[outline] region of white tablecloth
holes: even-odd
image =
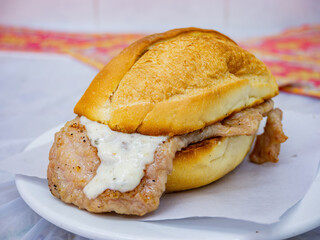
[[[30,142],[42,133],[74,117],[73,108],[97,72],[97,70],[90,67],[67,56],[55,55],[19,53],[0,52],[0,112],[1,116],[0,129],[0,159],[22,151]],[[30,209],[20,197],[15,186],[13,175],[0,171],[0,235],[7,239],[85,239],[57,227],[43,219]],[[320,100],[306,97],[281,93],[276,99],[276,106],[303,113],[315,113],[320,114]],[[320,239],[320,226],[310,232],[291,238],[295,240],[309,239],[313,240]]]

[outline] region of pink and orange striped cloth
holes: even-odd
[[[244,48],[255,54],[260,59],[271,69],[276,78],[281,90],[286,92],[320,98],[320,25],[312,25],[289,29],[280,34],[272,36],[248,40],[239,44]],[[9,51],[41,52],[52,53],[67,54],[95,67],[100,70],[107,62],[124,48],[134,41],[144,36],[141,34],[93,34],[83,33],[79,34],[37,30],[5,26],[0,26],[0,50]]]

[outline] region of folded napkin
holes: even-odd
[[[268,163],[261,165],[250,163],[246,157],[242,164],[232,172],[218,181],[205,187],[183,192],[166,194],[161,199],[161,203],[158,210],[143,217],[136,218],[137,220],[150,221],[196,217],[222,217],[242,220],[265,224],[277,222],[286,211],[304,197],[317,173],[320,159],[320,150],[318,146],[320,141],[320,133],[318,129],[318,124],[320,120],[320,115],[308,115],[285,111],[283,120],[284,130],[289,139],[281,147],[280,159],[278,163]],[[60,129],[59,127],[49,131],[34,141],[25,152],[6,159],[0,162],[0,170],[6,170],[18,174],[46,178],[49,151],[52,141],[54,132]],[[47,194],[51,196],[46,183],[42,185],[47,190]],[[300,123],[304,123],[303,127],[297,127]]]

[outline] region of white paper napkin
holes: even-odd
[[[222,217],[249,221],[266,224],[277,222],[288,209],[301,200],[309,188],[317,172],[320,159],[320,115],[306,115],[294,112],[284,111],[284,117],[283,122],[285,134],[290,138],[282,145],[278,163],[269,163],[258,165],[251,163],[246,158],[241,165],[228,175],[216,182],[205,187],[184,192],[167,194],[163,196],[158,210],[137,220],[150,221],[170,219],[178,219],[192,217]],[[48,162],[48,154],[53,134],[41,136],[41,140],[45,145],[19,154],[0,162],[0,169],[6,170],[15,173],[46,178],[46,169]]]

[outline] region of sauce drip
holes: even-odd
[[[147,164],[153,163],[154,153],[157,147],[163,142],[167,140],[167,137],[161,136],[149,136],[136,133],[130,134],[123,133],[111,130],[108,126],[88,119],[83,116],[80,119],[81,124],[85,126],[87,131],[88,136],[92,145],[96,147],[98,151],[98,155],[101,161],[100,165],[97,170],[95,177],[86,185],[83,191],[88,198],[91,199],[95,198],[107,189],[117,190],[121,192],[126,192],[132,190],[138,186],[144,175],[144,170]]]

